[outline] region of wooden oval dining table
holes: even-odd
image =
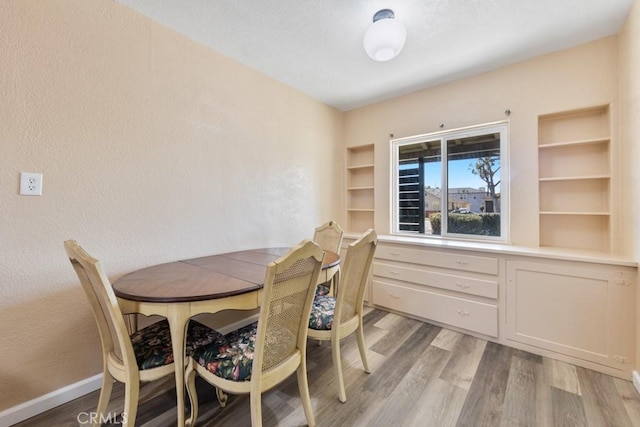
[[[167,318],[170,328],[175,369],[178,426],[185,426],[184,382],[185,348],[186,331],[189,319],[193,316],[204,313],[214,313],[224,310],[250,310],[260,307],[261,295],[267,265],[286,253],[291,248],[262,248],[221,254],[177,261],[148,267],[126,274],[113,282],[112,287],[124,314],[158,315]],[[326,282],[330,271],[339,267],[341,257],[335,252],[326,252],[318,283]]]

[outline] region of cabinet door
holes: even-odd
[[[507,261],[507,338],[515,341],[620,369],[628,370],[634,358],[635,314],[635,279],[633,272],[624,268],[594,269],[587,265],[571,263],[566,265]]]

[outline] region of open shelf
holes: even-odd
[[[346,150],[346,208],[347,222],[346,227],[347,231],[362,232],[374,227],[374,170],[374,144],[367,144],[367,145],[348,147]]]
[[[604,138],[598,138],[582,140],[564,141],[552,143],[543,144],[539,144],[539,149],[551,149],[566,146],[586,145],[597,144],[608,144],[610,137],[606,137]]]
[[[362,210],[354,209],[350,209],[347,211],[348,217],[347,230],[354,232],[364,232],[373,227],[374,215],[374,209]]]
[[[584,176],[565,176],[546,178],[540,178],[539,181],[542,182],[565,181],[589,180],[601,180],[605,179],[606,180],[611,177],[608,175],[586,175]]]
[[[582,212],[578,211],[540,211],[541,216],[542,215],[584,215],[589,216],[587,215],[604,216],[609,216],[611,212],[605,211],[600,212],[592,211],[586,211]]]
[[[604,252],[610,252],[611,244],[611,146],[609,109],[607,105],[584,109],[539,116],[538,139],[539,204],[540,217],[539,228],[540,246],[594,250]]]
[[[351,188],[347,189],[347,211],[362,210],[373,210],[374,202],[374,192],[373,187],[362,187],[358,188]]]
[[[609,139],[605,142],[582,144],[568,144],[546,145],[539,149],[539,179],[559,177],[602,176],[608,176],[610,172],[609,165]]]
[[[544,115],[539,117],[539,132],[538,137],[539,145],[543,146],[553,144],[566,143],[570,141],[588,141],[597,140],[601,138],[608,139],[610,135],[609,109],[607,105],[594,107]]]
[[[373,166],[361,166],[354,168],[347,168],[347,188],[373,188],[373,178],[374,170]]]
[[[558,247],[603,252],[607,253],[610,251],[609,230],[609,215],[556,214],[552,215],[544,214],[540,214],[540,246],[547,247]]]
[[[555,212],[553,211],[566,212],[601,212],[610,210],[609,185],[609,179],[572,179],[568,180],[548,181],[541,181],[539,184],[540,211]]]

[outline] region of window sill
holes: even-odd
[[[596,263],[601,264],[637,267],[638,263],[630,258],[602,252],[572,249],[544,247],[534,247],[520,246],[502,243],[494,243],[446,239],[447,238],[433,239],[415,236],[383,235],[378,235],[379,241],[385,243],[411,245],[429,248],[459,251],[474,251],[489,254],[533,257],[537,258]],[[346,238],[359,238],[361,234],[351,234],[345,233]]]

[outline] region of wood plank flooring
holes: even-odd
[[[640,426],[640,396],[631,383],[590,370],[493,343],[379,310],[372,310],[365,316],[365,330],[371,374],[364,374],[354,336],[343,339],[343,365],[348,401],[339,403],[331,362],[330,346],[326,343],[320,346],[310,341],[308,351],[308,375],[315,418],[318,426],[476,426]],[[213,387],[198,379],[198,393],[200,400],[199,426],[250,426],[248,396],[229,396],[227,407],[219,408]],[[265,426],[300,426],[306,424],[294,375],[287,381],[263,395],[263,422]],[[78,426],[77,414],[94,411],[99,393],[95,392],[16,425],[22,427]],[[175,387],[140,405],[136,425],[148,427],[174,426],[176,421],[175,392]],[[123,387],[116,383],[108,411],[123,411]]]

